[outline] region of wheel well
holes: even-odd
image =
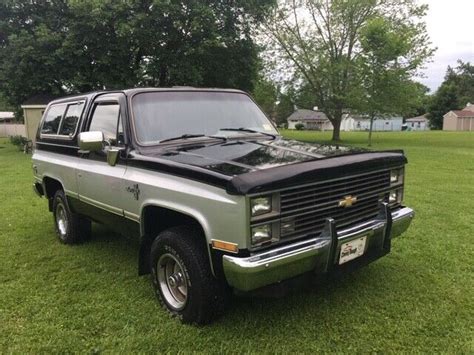
[[[48,177],[44,177],[43,181],[45,190],[45,195],[48,200],[48,205],[50,213],[52,210],[52,197],[53,199],[55,193],[59,190],[63,190],[63,186],[62,185],[58,180]]]
[[[176,211],[161,207],[153,206],[149,206],[144,209],[142,221],[143,225],[139,259],[139,275],[150,273],[151,267],[149,264],[149,258],[151,245],[158,234],[167,229],[172,227],[184,225],[190,225],[198,228],[201,232],[203,245],[207,246],[207,242],[204,231],[200,223],[194,218],[188,215]]]

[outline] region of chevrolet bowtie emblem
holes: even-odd
[[[342,208],[350,207],[357,202],[357,197],[355,197],[348,195],[350,196],[346,196],[341,200],[339,202],[339,207],[344,207]]]

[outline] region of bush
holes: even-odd
[[[24,147],[28,142],[27,138],[24,137],[20,135],[13,135],[15,136],[10,136],[10,141],[13,145],[17,146],[19,150],[24,150]]]
[[[301,123],[299,123],[295,125],[295,129],[298,130],[303,130],[305,127],[305,125]]]

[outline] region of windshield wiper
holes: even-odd
[[[272,137],[274,139],[276,139],[277,136],[274,134],[263,132],[256,130],[252,130],[254,129],[239,127],[241,128],[221,128],[218,130],[223,131],[236,131],[241,132],[256,133],[261,134]]]
[[[167,142],[172,141],[184,139],[196,138],[205,137],[217,139],[220,139],[226,141],[227,139],[226,137],[220,136],[213,136],[202,134],[183,134],[183,135],[175,137],[169,138],[159,141],[159,143]]]

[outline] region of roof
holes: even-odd
[[[466,107],[462,110],[467,111],[465,110],[470,111],[474,112],[474,104],[468,103],[467,103]]]
[[[22,105],[23,106],[37,106],[42,105],[46,106],[49,102],[53,101],[58,96],[54,96],[49,94],[38,94],[31,97],[25,101]]]
[[[457,117],[467,117],[469,118],[474,117],[474,113],[473,111],[465,110],[453,110],[449,112],[453,112]]]
[[[328,119],[324,112],[305,109],[299,109],[295,111],[288,117],[289,122],[290,121],[312,120],[326,121]]]
[[[243,91],[235,89],[206,88],[201,88],[181,86],[177,87],[163,88],[155,88],[151,87],[147,88],[133,88],[121,90],[106,90],[96,91],[79,94],[70,95],[58,98],[50,97],[47,102],[44,106],[53,101],[56,103],[63,102],[67,102],[72,100],[83,99],[92,99],[99,95],[110,94],[116,94],[120,93],[124,94],[128,96],[132,96],[137,93],[148,92],[167,92],[171,91],[176,92],[183,91],[181,92],[198,91],[223,92],[247,94]],[[29,103],[30,99],[22,105],[22,107],[31,105],[32,106],[41,105],[36,103]]]
[[[370,119],[369,115],[363,114],[348,114],[350,113],[343,115],[343,120],[353,119],[355,121],[369,121]],[[377,116],[373,118],[375,119],[373,120],[382,120],[386,121],[395,120],[399,121],[402,120],[402,116]]]
[[[13,112],[3,111],[4,112],[0,112],[0,120],[8,119],[12,119],[14,118],[14,114]]]
[[[418,116],[415,117],[409,118],[408,118],[404,121],[408,122],[428,122],[428,120],[426,116],[426,114]]]

